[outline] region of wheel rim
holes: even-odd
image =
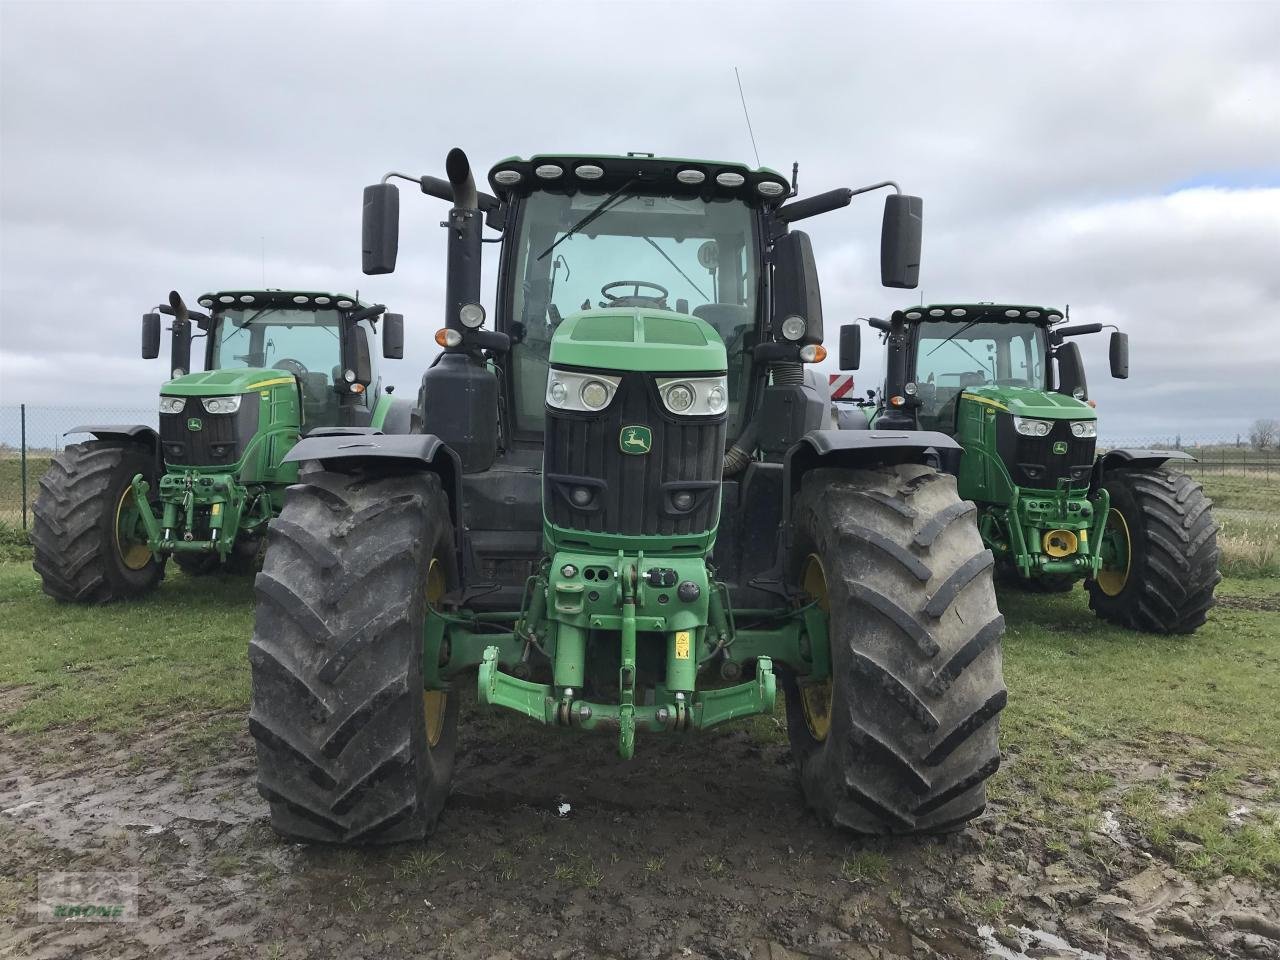
[[[1115,508],[1110,508],[1101,548],[1102,567],[1095,580],[1104,594],[1114,597],[1121,593],[1127,583],[1131,567],[1131,540],[1128,526],[1123,514]]]
[[[799,688],[801,708],[810,734],[817,742],[825,741],[830,729],[833,681],[829,678],[822,682],[803,685]],[[801,584],[803,593],[825,613],[830,613],[827,585],[825,572],[819,559],[815,554],[810,554],[806,559],[802,573]]]
[[[115,523],[115,544],[118,555],[126,568],[137,571],[145,568],[152,558],[132,485],[128,485],[124,490],[117,504]]]
[[[443,736],[448,702],[448,692],[439,690],[425,690],[423,696],[423,703],[428,745],[434,748]],[[429,567],[425,591],[429,607],[435,609],[444,595],[446,585],[444,572],[437,560],[433,558]]]

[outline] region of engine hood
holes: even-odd
[[[1085,402],[1064,394],[1017,387],[982,386],[964,389],[962,395],[1018,416],[1041,419],[1084,420],[1097,420],[1096,411]]]
[[[624,371],[663,373],[723,373],[727,370],[726,350],[718,333],[705,320],[685,314],[649,308],[612,308],[579,312],[564,318],[555,331],[550,350],[550,361],[553,365]]]
[[[177,396],[220,396],[241,394],[281,384],[294,382],[294,376],[287,371],[273,368],[235,368],[191,373],[165,383],[161,389],[162,395]]]

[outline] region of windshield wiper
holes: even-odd
[[[651,246],[686,280],[705,301],[711,302],[711,298],[706,295],[697,285],[672,259],[652,238],[646,236],[642,238]]]
[[[948,343],[977,323],[979,319],[975,319],[963,325],[929,352],[928,356],[932,356],[936,352]],[[976,363],[985,375],[986,371],[986,364],[978,358],[962,345],[958,344],[959,348]]]
[[[970,321],[963,325],[947,338],[940,343],[928,354],[930,356],[943,346],[944,346],[956,337],[969,329],[979,321],[976,319]]]
[[[535,259],[540,261],[553,251],[559,244],[583,229],[608,210],[612,204],[635,184],[637,178],[632,178],[616,191],[608,196],[596,207],[570,228],[566,233],[556,240]]]

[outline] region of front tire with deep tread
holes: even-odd
[[[1211,512],[1212,501],[1205,495],[1201,484],[1183,473],[1163,468],[1112,471],[1102,481],[1111,498],[1111,508],[1123,518],[1129,541],[1129,566],[1122,588],[1110,595],[1097,578],[1087,581],[1090,608],[1102,619],[1133,630],[1164,634],[1189,634],[1205,623],[1208,611],[1214,604],[1214,590],[1221,579],[1216,525]]]
[[[34,549],[34,570],[40,575],[44,592],[59,601],[93,604],[143,595],[155,587],[163,576],[164,565],[148,553],[131,561],[125,555],[139,545],[123,546],[116,526],[123,498],[129,497],[133,478],[141,473],[154,491],[157,482],[155,458],[147,448],[135,443],[95,440],[69,445],[55,455],[43,478],[34,504],[31,537]]]
[[[351,475],[316,469],[303,473],[302,482],[288,489],[281,515],[271,523],[263,568],[256,578],[256,619],[250,650],[252,704],[249,725],[257,747],[259,792],[270,802],[272,828],[292,841],[373,844],[419,840],[432,831],[448,793],[456,745],[457,697],[450,696],[434,744],[429,740],[424,707],[423,633],[427,610],[426,587],[433,560],[444,568],[447,583],[457,583],[448,502],[436,474]]]
[[[868,469],[822,469],[806,474],[792,512],[796,527],[792,583],[801,583],[805,562],[819,562],[823,567],[832,661],[832,690],[825,737],[816,737],[793,677],[787,687],[788,728],[805,798],[823,819],[858,833],[872,835],[943,833],[960,829],[985,808],[985,782],[999,767],[998,716],[1008,698],[1002,677],[1001,639],[1004,628],[992,584],[992,554],[984,548],[973,518],[975,506],[957,497],[955,479],[918,464]]]

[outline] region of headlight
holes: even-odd
[[[1052,431],[1052,421],[1014,416],[1013,421],[1016,432],[1024,436],[1039,437],[1047,436]]]
[[[165,414],[175,414],[183,412],[185,405],[185,398],[181,397],[175,397],[161,396],[159,403],[159,412]]]
[[[801,317],[796,315],[792,315],[783,320],[781,327],[782,336],[789,341],[797,341],[804,337],[807,329],[806,321]]]
[[[463,326],[469,329],[476,329],[482,326],[486,318],[485,310],[482,305],[475,303],[469,303],[462,306],[459,311],[459,319]]]
[[[551,368],[548,372],[548,379],[545,399],[548,406],[557,409],[587,412],[597,412],[606,408],[611,402],[621,381],[621,377],[593,373],[588,374]]]
[[[668,410],[677,413],[686,413],[695,401],[695,394],[692,386],[682,382],[677,382],[666,387],[663,391],[663,397],[664,403]]]
[[[673,414],[688,416],[708,416],[723,413],[727,405],[727,376],[699,378],[658,378],[656,382],[660,396],[666,409]]]
[[[599,410],[607,406],[611,396],[611,392],[607,384],[599,380],[591,379],[584,383],[579,391],[582,402],[588,409]]]
[[[240,409],[241,396],[237,396],[205,398],[202,401],[203,407],[209,414],[230,414],[235,413]]]
[[[1073,421],[1070,425],[1071,432],[1075,437],[1082,438],[1096,438],[1097,434],[1096,425],[1096,421]]]

